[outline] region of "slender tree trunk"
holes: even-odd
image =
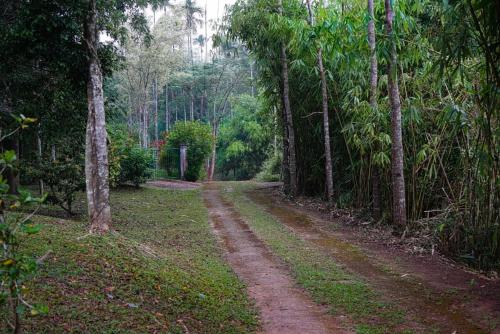
[[[323,120],[324,136],[325,158],[325,171],[326,175],[327,197],[328,202],[331,203],[333,199],[333,173],[331,151],[330,143],[329,122],[328,104],[327,87],[327,83],[324,69],[322,59],[322,50],[320,47],[318,50],[318,65],[321,79],[322,93],[322,106]]]
[[[368,13],[369,17],[368,28],[368,38],[370,50],[370,106],[373,113],[376,113],[378,108],[377,99],[378,71],[378,67],[376,51],[376,40],[374,18],[374,0],[368,0]],[[374,165],[372,171],[372,215],[373,219],[378,220],[381,218],[382,207],[381,196],[381,189],[380,174],[377,166]]]
[[[391,160],[392,187],[393,199],[393,223],[398,226],[405,227],[406,223],[406,212],[405,189],[404,171],[403,167],[404,161],[404,155],[402,139],[401,112],[401,107],[397,74],[397,54],[396,45],[393,36],[393,13],[391,4],[391,0],[385,0],[386,20],[386,30],[391,42],[390,51],[390,56],[388,70],[389,71],[388,80],[389,97],[391,108],[391,119],[392,137]]]
[[[329,123],[328,102],[327,87],[327,83],[323,64],[322,55],[322,48],[318,46],[317,55],[318,68],[320,75],[321,82],[322,104],[323,123],[324,137],[325,159],[325,174],[326,184],[327,200],[330,204],[333,199],[333,172],[332,163],[330,142]],[[314,24],[314,16],[311,7],[310,0],[306,1],[309,14],[309,23],[312,27]]]
[[[250,59],[250,72],[251,88],[251,94],[253,98],[255,95],[254,81],[253,68],[253,63]]]
[[[170,116],[168,112],[168,85],[165,85],[165,130],[167,133],[170,129]]]
[[[190,97],[190,120],[193,121],[194,121],[194,96],[191,88]]]
[[[284,106],[282,108],[282,117],[284,121],[283,128],[282,156],[282,166],[281,170],[283,182],[283,190],[286,194],[291,192],[290,168],[289,157],[290,156],[289,151],[288,128],[286,124],[286,114]]]
[[[283,101],[285,114],[286,138],[287,142],[288,154],[288,171],[290,179],[290,195],[296,196],[298,192],[297,187],[297,175],[295,141],[295,135],[293,125],[293,120],[289,97],[288,65],[287,62],[286,48],[284,44],[282,44],[281,51],[282,74],[283,86]]]
[[[178,120],[178,113],[177,104],[174,104],[175,120],[176,123]],[[172,88],[171,93],[171,98],[173,104],[176,97],[174,90]]]
[[[218,126],[214,125],[213,133],[214,139],[214,146],[213,146],[211,158],[210,163],[209,174],[208,179],[209,181],[213,181],[214,174],[215,170],[216,154],[216,150],[217,132],[217,127]]]
[[[88,49],[88,79],[87,86],[88,108],[88,116],[86,134],[85,168],[86,180],[86,186],[88,205],[88,212],[91,232],[103,233],[109,231],[111,224],[111,213],[109,201],[108,167],[107,136],[105,121],[104,101],[102,83],[102,74],[97,53],[98,39],[96,0],[89,0],[89,11],[87,15],[85,27],[85,38]]]
[[[186,107],[186,101],[183,102],[184,114],[184,122],[188,121],[187,120]]]
[[[37,131],[36,130],[36,135],[37,153],[38,163],[41,163],[43,158],[42,157],[42,143],[40,126],[39,124]],[[41,197],[44,193],[44,183],[42,179],[39,179],[39,191]]]
[[[283,41],[281,44],[281,64],[283,88],[283,104],[285,115],[285,124],[286,128],[288,153],[288,170],[290,177],[290,195],[295,196],[298,194],[297,177],[296,154],[295,141],[295,134],[293,124],[292,110],[290,105],[289,92],[288,63],[287,59],[286,46]],[[279,0],[279,13],[283,16],[282,0]]]
[[[159,136],[158,116],[158,92],[157,81],[158,80],[154,79],[154,83],[153,87],[154,91],[154,109],[155,107],[154,114],[154,128],[155,134],[154,132],[155,138],[155,142],[156,146],[158,144]]]

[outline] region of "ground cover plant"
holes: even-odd
[[[210,234],[207,215],[198,190],[176,191],[142,188],[119,188],[111,194],[111,206],[115,215],[116,231],[105,237],[88,235],[84,216],[74,220],[59,219],[48,216],[35,216],[33,220],[40,224],[40,232],[20,247],[23,254],[39,256],[51,251],[33,282],[27,285],[27,298],[34,303],[41,303],[47,306],[48,314],[42,317],[26,317],[23,331],[30,333],[99,332],[103,333],[126,332],[155,332],[184,333],[185,331],[211,333],[248,333],[256,327],[255,313],[244,292],[244,288],[221,258],[214,239]],[[2,326],[2,333],[9,333],[10,329]]]

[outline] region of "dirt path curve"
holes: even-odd
[[[296,286],[293,279],[287,270],[267,249],[264,245],[250,230],[231,205],[223,200],[215,184],[206,184],[204,190],[204,199],[209,212],[213,228],[224,249],[226,259],[238,276],[247,286],[248,293],[255,302],[260,312],[263,333],[270,334],[298,334],[349,333],[344,329],[340,328],[336,320],[332,317],[326,314],[326,310],[314,303],[307,294]]]
[[[391,250],[386,256],[381,252],[358,245],[351,236],[333,231],[327,231],[326,227],[333,223],[322,219],[282,201],[266,189],[258,189],[246,193],[247,197],[259,205],[301,238],[315,245],[321,250],[329,254],[340,264],[352,273],[361,278],[390,301],[402,306],[410,316],[415,317],[428,326],[438,329],[439,333],[475,334],[486,333],[500,333],[500,328],[489,330],[490,324],[494,326],[498,320],[497,315],[498,300],[494,301],[495,297],[482,295],[476,292],[483,299],[472,301],[472,296],[466,293],[466,287],[456,282],[456,277],[468,277],[469,274],[455,270],[449,273],[450,269],[443,265],[433,267],[435,272],[447,277],[439,277],[421,276],[426,266],[417,266],[407,257],[407,263],[399,264],[395,259],[403,255]],[[489,287],[493,294],[496,290],[494,285]],[[487,282],[480,281],[482,287],[486,287]],[[363,252],[358,251],[353,245],[358,246]],[[451,281],[455,283],[444,285]]]

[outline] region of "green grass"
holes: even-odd
[[[49,307],[49,315],[24,319],[25,333],[183,333],[187,330],[192,333],[252,333],[257,327],[256,312],[246,296],[244,287],[223,260],[209,226],[207,212],[203,204],[199,190],[186,191],[122,188],[112,193],[112,209],[115,233],[104,236],[86,236],[87,228],[84,217],[72,220],[65,220],[39,215],[35,219],[43,225],[41,232],[27,240],[24,252],[38,256],[53,250],[29,289],[28,300],[34,303],[43,303]],[[46,212],[60,214],[57,208],[51,207]],[[81,198],[76,204],[85,205]]]
[[[221,191],[225,200],[232,202],[256,235],[269,246],[273,252],[288,264],[297,282],[311,293],[316,302],[330,306],[332,313],[339,315],[346,315],[353,320],[356,331],[363,334],[371,334],[393,332],[397,332],[404,320],[404,313],[400,310],[381,301],[378,295],[364,283],[347,273],[334,262],[331,257],[322,252],[313,245],[302,240],[281,224],[275,218],[245,196],[244,192],[255,186],[251,183],[237,183],[233,182],[221,185]]]

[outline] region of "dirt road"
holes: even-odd
[[[325,309],[314,303],[308,295],[296,285],[286,267],[276,258],[269,251],[262,242],[258,240],[231,205],[222,199],[215,185],[207,184],[204,190],[204,199],[210,215],[212,226],[223,248],[226,259],[238,276],[247,286],[248,294],[254,301],[260,313],[262,332],[268,334],[297,334],[350,333],[339,325],[339,321],[326,313]]]

